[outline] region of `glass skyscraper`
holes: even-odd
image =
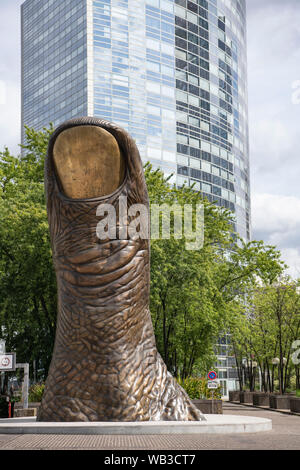
[[[170,182],[192,185],[211,201],[236,213],[236,229],[243,238],[250,239],[251,229],[247,103],[246,0],[26,0],[22,6],[22,124],[39,129],[53,121],[55,126],[72,117],[87,115],[100,117],[117,123],[124,128],[135,138],[143,160],[163,169],[166,175],[173,175]]]

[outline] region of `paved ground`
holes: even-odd
[[[224,403],[224,414],[255,416],[273,419],[273,430],[268,432],[255,434],[205,435],[170,435],[150,436],[146,435],[134,436],[106,436],[98,435],[94,436],[84,435],[0,435],[0,450],[119,450],[160,450],[164,451],[171,450],[182,451],[191,450],[300,450],[300,416],[289,415],[262,409],[248,407],[238,404]]]

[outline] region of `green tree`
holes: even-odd
[[[17,351],[19,362],[26,362],[38,359],[41,367],[47,370],[50,361],[55,332],[56,310],[56,286],[50,247],[48,225],[45,204],[43,177],[44,172],[43,168],[47,145],[52,129],[39,132],[27,129],[27,139],[26,152],[24,156],[16,157],[12,156],[6,147],[0,154],[0,306],[0,314],[1,334],[6,340],[7,350]]]
[[[176,375],[185,378],[201,367],[201,359],[213,358],[213,350],[216,340],[232,323],[236,311],[240,306],[248,292],[256,285],[258,278],[265,282],[271,282],[282,273],[284,266],[280,259],[280,252],[271,246],[266,246],[261,242],[246,243],[233,233],[233,215],[202,198],[200,194],[191,188],[181,188],[171,187],[161,171],[152,171],[151,166],[147,165],[145,170],[151,205],[166,203],[172,206],[177,203],[182,207],[186,204],[192,204],[194,208],[199,204],[204,205],[204,243],[202,249],[190,251],[185,248],[186,239],[177,240],[174,235],[168,240],[156,240],[151,242],[151,309],[158,347],[169,369]]]
[[[261,373],[263,391],[274,391],[274,378],[278,377],[279,392],[283,394],[290,384],[292,372],[297,375],[299,372],[297,366],[292,363],[291,359],[293,342],[299,338],[300,324],[300,306],[299,281],[293,281],[288,278],[282,278],[270,284],[257,285],[251,293],[249,292],[248,300],[243,307],[237,313],[231,329],[233,340],[232,344],[237,362],[237,366],[240,370],[242,359],[247,366],[249,383],[251,389],[252,361],[257,362]],[[276,357],[278,364],[271,363]]]

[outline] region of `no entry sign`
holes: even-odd
[[[208,379],[211,380],[216,380],[217,378],[217,373],[214,371],[210,371],[208,374]]]
[[[0,354],[0,371],[14,371],[16,368],[16,359],[15,361],[16,356],[15,353],[6,353],[4,354]]]

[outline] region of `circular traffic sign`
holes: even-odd
[[[217,379],[217,373],[214,371],[210,371],[208,374],[208,378],[211,380],[213,380]]]
[[[6,367],[8,367],[10,364],[10,359],[8,357],[4,357],[1,362],[1,366]]]

